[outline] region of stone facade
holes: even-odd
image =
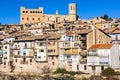
[[[56,23],[60,22],[69,21],[73,21],[77,20],[76,3],[75,5],[75,3],[71,3],[70,5],[69,3],[69,14],[67,15],[62,15],[58,14],[58,11],[55,12],[57,13],[52,15],[50,14],[44,14],[43,11],[43,7],[41,7],[38,9],[26,9],[25,7],[21,7],[20,10],[20,24],[28,24],[40,22],[56,22]]]

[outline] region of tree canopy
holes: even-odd
[[[105,16],[101,16],[101,18],[107,20],[111,20],[113,18],[111,18],[106,14],[103,15]]]

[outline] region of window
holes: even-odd
[[[30,59],[30,64],[32,61],[32,59]]]
[[[29,20],[29,18],[26,19]]]
[[[72,57],[68,56],[67,55],[67,59],[70,59]]]
[[[120,60],[120,55],[119,57],[119,62]]]
[[[95,70],[95,66],[92,66],[92,70]]]
[[[17,58],[16,57],[15,62],[17,62]]]
[[[52,60],[54,60],[54,57],[52,57]]]
[[[44,52],[44,50],[42,49],[40,49],[39,52]]]
[[[23,53],[24,57],[26,54],[25,50]]]
[[[86,70],[86,65],[84,65],[84,70]]]
[[[101,70],[104,70],[104,66],[101,66]]]
[[[18,55],[20,55],[20,51],[18,51]]]
[[[79,65],[77,65],[77,70],[79,70]]]
[[[29,12],[32,13],[32,11]]]
[[[4,57],[4,59],[7,59],[7,57]]]
[[[40,20],[40,18],[37,19]]]
[[[24,18],[21,19],[24,20]]]
[[[41,59],[41,56],[37,57],[40,59]]]
[[[34,18],[31,19],[34,20]]]
[[[72,7],[71,5],[71,9],[72,11]]]
[[[28,11],[25,12],[28,13]]]
[[[7,49],[7,46],[5,46],[5,49]]]
[[[22,12],[25,13],[25,11]]]
[[[49,48],[48,53],[55,53],[55,49],[50,49]]]
[[[6,65],[6,62],[4,62],[4,65]]]
[[[23,58],[23,62],[27,61],[26,60],[26,58]]]
[[[53,63],[52,61],[52,65],[55,65],[54,61]]]
[[[45,46],[45,42],[40,42],[39,46]]]
[[[77,58],[77,55],[72,56],[75,58]]]
[[[7,52],[4,52],[4,54],[7,54]]]

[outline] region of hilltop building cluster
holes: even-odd
[[[14,66],[14,72],[33,72],[42,73],[43,68],[47,67],[52,72],[56,70],[58,68],[64,68],[71,71],[82,71],[88,73],[93,73],[93,70],[95,73],[99,73],[103,70],[108,67],[110,67],[114,69],[119,69],[120,67],[120,44],[119,46],[120,40],[120,19],[105,20],[99,17],[89,20],[83,20],[77,19],[76,8],[76,4],[72,3],[73,4],[69,4],[69,15],[59,15],[57,11],[55,15],[53,15],[43,14],[43,8],[35,9],[26,9],[23,7],[21,7],[20,18],[20,25],[0,25],[0,71],[6,72],[10,72],[11,71],[11,67]]]

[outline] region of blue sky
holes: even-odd
[[[68,14],[68,4],[71,3],[76,3],[77,5],[77,13],[81,19],[89,19],[93,18],[97,16],[101,16],[105,14],[108,14],[110,17],[115,18],[120,18],[120,0],[0,0],[0,23],[5,24],[19,24],[20,8],[21,6],[25,6],[27,8],[33,8],[44,7],[44,13],[47,14],[55,14],[55,11],[58,10],[60,14]]]

